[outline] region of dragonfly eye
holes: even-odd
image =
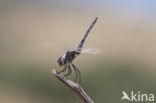
[[[64,64],[64,60],[61,56],[57,61],[57,62],[59,66],[63,66]]]

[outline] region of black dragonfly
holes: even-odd
[[[98,18],[96,17],[89,27],[80,43],[76,49],[66,48],[66,52],[61,58],[60,56],[58,60],[57,61],[57,62],[60,67],[65,67],[60,71],[58,73],[66,72],[65,71],[68,70],[67,72],[68,73],[63,76],[67,76],[71,74],[72,72],[71,66],[73,68],[76,74],[74,82],[75,80],[75,83],[79,75],[79,82],[81,82],[81,73],[77,67],[73,64],[73,60],[79,55],[82,53],[84,53],[97,54],[101,52],[101,50],[96,48],[86,48],[82,49],[82,48],[87,37],[89,33],[97,21]]]

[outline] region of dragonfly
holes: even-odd
[[[81,73],[79,69],[73,64],[73,62],[77,56],[78,56],[83,53],[97,54],[101,52],[101,50],[97,48],[86,48],[82,49],[85,41],[89,33],[97,21],[98,18],[96,17],[91,24],[87,30],[84,36],[76,49],[68,48],[66,48],[66,53],[62,56],[58,58],[57,62],[60,67],[64,67],[63,68],[62,70],[58,72],[59,74],[66,71],[67,69],[67,72],[64,76],[66,77],[70,75],[71,73],[72,75],[72,67],[73,69],[74,70],[76,75],[75,78],[75,80],[74,81],[75,83],[78,78],[79,75],[79,82],[81,82]]]

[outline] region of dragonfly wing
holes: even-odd
[[[84,53],[93,54],[97,54],[101,53],[101,49],[97,48],[85,48],[81,50],[80,53]]]
[[[52,46],[60,50],[69,51],[75,51],[77,49],[73,48],[69,47],[71,46],[65,45],[59,45],[55,43],[51,43],[47,42],[44,44],[47,46]]]
[[[95,48],[89,48],[79,49],[71,48],[70,46],[66,45],[59,45],[55,43],[51,43],[47,42],[44,44],[47,46],[51,46],[57,48],[58,50],[71,51],[76,51],[80,53],[84,53],[93,54],[99,54],[101,51],[101,49]]]

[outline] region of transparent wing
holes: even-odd
[[[63,44],[65,45],[59,45],[55,43],[51,43],[47,42],[44,44],[47,46],[51,46],[57,48],[58,50],[71,51],[76,51],[82,53],[93,54],[97,54],[101,53],[101,49],[97,48],[84,48],[80,50],[75,49],[77,48],[72,48],[71,46],[67,45]]]
[[[76,51],[76,49],[71,47],[72,46],[67,45],[63,44],[65,45],[60,45],[55,43],[45,42],[45,44],[44,42],[45,46],[50,46],[54,47],[59,50],[70,51]]]
[[[101,53],[101,49],[97,48],[83,48],[85,49],[81,49],[80,53],[84,53],[93,54],[97,54]]]

